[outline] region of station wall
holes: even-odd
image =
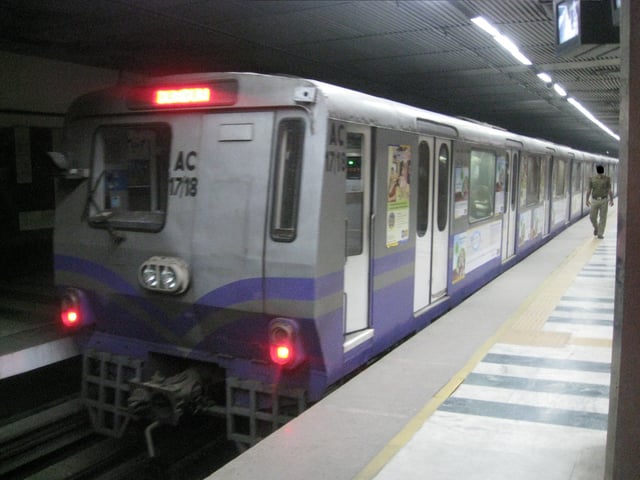
[[[61,146],[64,115],[71,102],[80,95],[116,83],[121,75],[118,71],[86,66],[0,51],[0,267],[5,279],[13,279],[23,276],[40,276],[44,282],[52,275],[52,232],[55,202],[55,178],[58,170],[45,152],[59,150]]]

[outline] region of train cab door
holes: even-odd
[[[502,260],[503,262],[514,256],[515,252],[516,238],[516,211],[517,207],[518,181],[520,153],[519,150],[511,150],[507,152],[507,176],[508,182],[505,202],[503,219]]]
[[[346,183],[345,187],[346,203],[346,258],[344,270],[344,290],[345,316],[344,325],[345,341],[344,345],[345,351],[356,346],[374,334],[369,328],[369,280],[371,224],[370,187],[371,156],[370,149],[370,128],[350,124],[346,129]]]

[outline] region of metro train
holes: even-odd
[[[159,423],[178,424],[184,415],[225,415],[229,439],[250,446],[322,397],[334,385],[400,341],[423,328],[586,213],[584,194],[596,164],[603,164],[615,184],[618,160],[579,151],[472,121],[439,114],[313,80],[248,73],[208,73],[154,78],[89,94],[73,102],[65,119],[64,151],[55,155],[64,172],[59,179],[54,244],[55,283],[60,292],[62,321],[75,331],[83,353],[82,394],[95,430],[118,437],[133,422],[147,426],[149,450],[153,455],[151,432]]]

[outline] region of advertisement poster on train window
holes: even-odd
[[[535,239],[543,233],[544,217],[544,207],[543,206],[521,213],[519,221],[519,245],[522,245],[531,240]]]
[[[409,204],[410,196],[409,171],[411,155],[410,145],[390,145],[388,148],[388,181],[386,247],[390,248],[398,245],[409,240]]]
[[[452,283],[456,283],[462,280],[470,272],[481,266],[500,255],[501,237],[501,221],[497,221],[467,231],[454,236],[453,251],[452,274]]]

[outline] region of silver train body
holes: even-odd
[[[315,81],[245,73],[216,73],[165,77],[94,93],[76,100],[67,116],[65,130],[66,178],[60,181],[55,234],[55,282],[61,289],[64,318],[77,329],[85,357],[83,394],[96,429],[119,436],[133,417],[175,423],[186,413],[226,414],[229,437],[250,445],[324,394],[333,385],[405,337],[422,328],[587,212],[583,194],[597,162],[616,180],[617,161]]]

